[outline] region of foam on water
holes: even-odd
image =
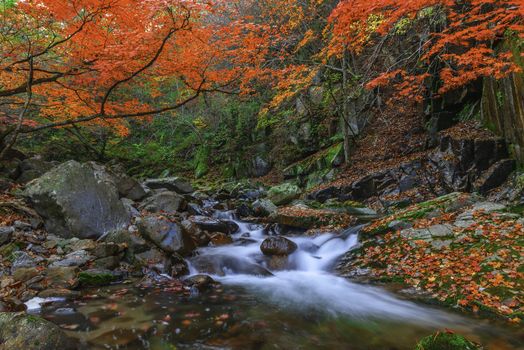
[[[362,227],[354,227],[339,234],[327,233],[315,237],[305,236],[294,236],[286,237],[297,244],[298,249],[288,257],[287,271],[271,271],[274,275],[270,277],[236,274],[224,269],[225,276],[213,276],[217,280],[226,285],[239,286],[262,298],[281,307],[343,315],[359,318],[399,320],[433,326],[437,326],[452,323],[456,325],[462,322],[459,317],[399,299],[386,291],[379,288],[352,283],[342,278],[329,273],[335,263],[344,253],[358,246],[358,233]],[[265,258],[260,250],[260,245],[267,235],[262,227],[237,221],[230,213],[218,215],[219,218],[234,220],[239,226],[239,232],[234,235],[235,243],[231,245],[215,247],[207,247],[199,250],[199,254],[220,254],[242,259],[251,263],[264,265]],[[199,272],[192,268],[191,272],[195,274]],[[245,232],[249,232],[249,238],[245,237]]]

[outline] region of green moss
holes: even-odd
[[[107,285],[115,281],[115,276],[109,273],[98,273],[85,271],[79,273],[79,281],[82,286],[100,286]]]
[[[210,154],[209,148],[204,146],[199,148],[195,155],[195,177],[197,178],[201,178],[207,174],[209,170],[208,162]]]
[[[1,247],[0,248],[0,256],[4,257],[8,260],[13,262],[13,258],[12,254],[16,251],[20,250],[20,246],[16,242],[12,242],[8,244]]]
[[[32,315],[27,315],[25,319],[26,319],[28,323],[32,323],[34,324],[43,322],[43,319],[39,317]]]
[[[478,350],[482,349],[480,346],[468,340],[462,336],[457,334],[449,333],[445,333],[439,332],[424,338],[416,345],[415,350]]]

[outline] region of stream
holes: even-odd
[[[133,281],[128,284],[83,290],[83,298],[73,301],[60,300],[32,301],[31,311],[63,327],[71,337],[79,339],[82,349],[340,349],[412,349],[419,339],[438,330],[450,329],[484,345],[489,349],[524,349],[524,338],[522,332],[491,321],[470,318],[454,313],[404,300],[382,288],[354,283],[330,273],[338,259],[347,251],[357,246],[360,227],[351,228],[339,234],[327,233],[314,237],[299,235],[288,236],[299,248],[277,269],[270,269],[272,265],[260,250],[260,244],[269,234],[262,226],[236,220],[231,212],[215,212],[216,217],[233,221],[241,228],[233,236],[233,244],[199,249],[198,254],[213,260],[228,261],[221,273],[212,276],[219,284],[213,288],[199,292],[174,281],[156,285],[138,285]],[[245,274],[245,267],[253,265],[269,269],[272,275],[266,276]],[[202,273],[189,260],[191,275]]]

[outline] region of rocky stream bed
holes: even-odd
[[[267,190],[259,186],[234,185],[212,190],[198,189],[180,178],[150,179],[140,183],[123,173],[118,167],[70,161],[27,176],[36,179],[2,196],[3,221],[0,230],[0,349],[397,349],[413,349],[421,338],[437,332],[457,332],[488,349],[524,349],[524,334],[519,324],[522,315],[521,292],[523,218],[511,208],[473,195],[456,193],[383,215],[356,202],[302,200],[296,187],[284,185]],[[451,270],[458,280],[452,282],[441,271]],[[463,349],[477,348],[464,343]]]

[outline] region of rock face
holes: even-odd
[[[160,218],[155,216],[147,216],[141,220],[141,221],[138,225],[139,231],[142,235],[153,242],[162,250],[169,253],[178,253],[182,254],[190,252],[194,247],[190,239],[186,237],[182,228],[178,223],[170,221],[164,218]]]
[[[279,256],[292,254],[297,248],[296,244],[290,240],[284,237],[270,237],[265,239],[262,243],[260,247],[261,250],[264,255],[279,255]]]
[[[507,160],[508,154],[504,140],[495,138],[474,140],[468,139],[458,139],[447,136],[441,138],[439,149],[432,153],[429,157],[430,170],[434,170],[441,175],[438,179],[438,183],[450,192],[454,191],[467,192],[473,190],[481,190],[485,192],[503,183],[514,169],[516,165],[511,160]],[[479,181],[475,187],[475,181]],[[482,179],[483,175],[487,178]]]
[[[46,229],[51,233],[66,238],[74,237],[85,238],[97,238],[110,231],[122,228],[129,224],[129,217],[124,206],[120,200],[117,189],[109,183],[98,179],[92,166],[88,164],[81,164],[75,161],[69,161],[55,168],[28,184],[24,194],[32,203],[36,211],[43,217]]]
[[[181,194],[187,194],[191,193],[195,191],[191,184],[187,181],[183,179],[176,177],[169,177],[171,178],[149,179],[145,181],[144,185],[151,189],[166,189]]]
[[[0,348],[4,350],[18,350],[22,349],[29,350],[37,350],[74,349],[76,348],[66,334],[57,326],[41,318],[34,316],[21,313],[0,313]]]
[[[381,197],[401,194],[422,186],[434,189],[439,189],[438,193],[464,192],[477,191],[484,193],[504,183],[515,168],[515,162],[508,158],[508,154],[504,140],[498,138],[476,139],[462,139],[449,136],[442,136],[438,147],[426,156],[399,165],[390,169],[374,172],[351,183],[323,188],[308,195],[309,199],[324,202],[329,199],[336,198],[342,201],[363,201],[375,196]]]

